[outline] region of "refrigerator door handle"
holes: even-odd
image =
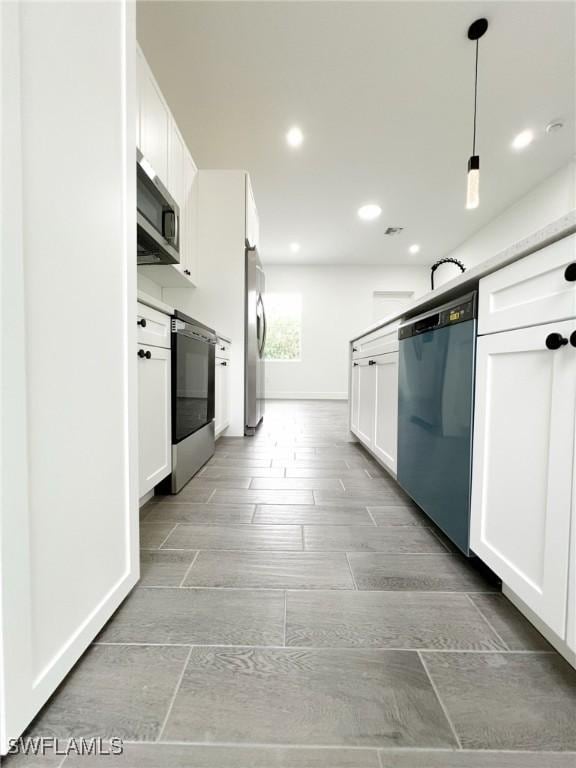
[[[261,308],[262,324],[262,333],[260,338],[259,336],[259,355],[261,359],[264,354],[266,341],[267,329],[267,325],[265,309],[261,293],[259,295],[258,302]],[[259,327],[260,329],[260,322]]]

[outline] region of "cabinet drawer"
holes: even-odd
[[[137,318],[138,327],[137,334],[137,342],[140,344],[166,348],[170,349],[170,317],[142,303],[138,303]]]
[[[572,235],[507,266],[480,280],[479,295],[478,330],[481,335],[568,319],[576,316],[576,235]]]
[[[231,343],[221,338],[218,338],[216,348],[216,359],[230,360],[230,349]]]
[[[352,345],[352,359],[360,359],[366,357],[398,351],[398,328],[401,322],[399,321],[383,327],[355,341]]]

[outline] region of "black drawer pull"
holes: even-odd
[[[143,328],[144,328],[147,326],[147,322],[145,318],[143,318],[139,320],[138,319],[137,324]]]
[[[368,365],[373,366],[371,365],[376,365],[376,361],[372,360],[369,360],[368,363]]]
[[[564,337],[558,333],[552,333],[547,336],[545,343],[546,343],[546,347],[550,350],[556,350],[568,344],[568,339]]]
[[[147,351],[140,349],[139,351],[138,349],[138,354],[139,358],[144,359],[151,359],[152,355],[152,354],[149,350]]]
[[[227,366],[227,362],[226,361],[222,361],[220,364],[220,365],[225,366]]]
[[[564,275],[566,281],[572,282],[576,281],[576,262],[572,262],[566,267]]]
[[[573,331],[570,337],[570,344],[574,347],[576,347],[576,331]]]
[[[353,367],[355,367],[359,365],[357,364],[359,363],[355,362],[353,363]]]

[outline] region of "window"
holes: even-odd
[[[301,356],[301,331],[302,297],[300,293],[267,293],[265,297],[265,307],[267,326],[267,332],[265,354],[265,359],[279,361],[299,361]]]

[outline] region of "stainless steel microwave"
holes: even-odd
[[[179,244],[180,240],[180,212],[178,206],[158,177],[149,163],[139,150],[137,150],[137,261],[138,265],[176,264],[180,262]]]

